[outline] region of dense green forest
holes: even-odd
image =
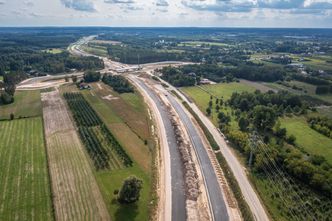
[[[8,104],[13,102],[16,84],[29,77],[43,76],[47,74],[57,74],[74,71],[74,69],[80,71],[90,69],[102,69],[104,66],[103,61],[95,57],[76,57],[69,54],[66,49],[70,44],[78,40],[82,35],[82,33],[79,34],[72,30],[57,31],[53,30],[45,30],[40,33],[36,30],[30,32],[26,30],[21,33],[19,29],[14,32],[0,33],[0,74],[3,78],[3,83],[0,83],[0,104]],[[59,53],[52,53],[54,48],[59,50]]]

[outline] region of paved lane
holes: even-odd
[[[170,93],[167,97],[170,102],[175,109],[179,116],[181,120],[184,124],[187,129],[189,135],[198,156],[200,163],[203,175],[205,178],[205,182],[210,200],[210,204],[213,216],[215,221],[225,221],[229,220],[227,209],[222,195],[222,191],[219,185],[218,179],[211,162],[206,149],[204,146],[198,131],[192,121],[183,108],[175,99]]]
[[[140,80],[135,79],[135,82],[139,84],[148,94],[153,100],[156,104],[159,111],[161,115],[166,132],[167,140],[170,149],[169,149],[171,160],[171,182],[172,188],[171,186],[172,192],[172,221],[186,221],[186,208],[184,183],[184,179],[181,160],[180,158],[180,154],[177,147],[176,142],[174,131],[172,126],[168,112],[165,106],[156,94]]]

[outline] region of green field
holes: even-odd
[[[0,177],[0,220],[53,220],[52,206],[50,189],[47,166],[47,162],[44,143],[42,118],[38,117],[36,118],[24,119],[9,121],[4,121],[0,122],[0,166],[1,170]]]
[[[0,81],[4,80],[3,79],[3,76],[0,76]]]
[[[0,105],[0,119],[9,119],[11,113],[13,113],[15,117],[16,118],[23,117],[40,116],[42,113],[41,103],[40,96],[40,92],[39,90],[36,90],[32,91],[16,91],[14,99],[15,97],[14,103],[7,105]]]
[[[332,140],[314,130],[310,128],[306,121],[304,117],[294,117],[290,118],[281,118],[281,126],[286,128],[288,134],[293,134],[297,138],[296,143],[299,147],[304,149],[307,153],[314,154],[324,156],[328,162],[332,164]]]
[[[247,84],[234,82],[232,83],[223,83],[212,85],[206,85],[199,87],[185,87],[181,89],[184,93],[188,95],[193,100],[203,113],[205,113],[208,106],[208,102],[210,101],[210,96],[221,98],[224,102],[228,100],[235,91],[240,93],[245,91],[252,92],[256,90],[254,87]],[[215,97],[213,100],[213,110],[210,119],[217,127],[218,123],[218,117],[217,119],[218,113],[214,110],[215,104]],[[228,107],[222,109],[222,111],[230,115],[232,110]],[[231,122],[231,127],[236,128],[237,124],[233,119]]]
[[[316,55],[312,57],[305,57],[306,60],[309,60],[307,61],[298,61],[305,65],[317,70],[319,69],[323,70],[330,71],[332,70],[332,63],[328,63],[327,61],[332,61],[332,57],[331,56],[323,55]],[[296,55],[292,55],[292,58],[296,60],[297,62],[300,58],[300,57]]]
[[[214,46],[218,46],[223,47],[230,46],[227,44],[219,42],[215,42],[201,41],[184,41],[186,42],[181,42],[181,43],[177,45],[180,46],[185,46],[196,47],[204,45]]]
[[[290,87],[283,85],[275,83],[263,83],[264,85],[276,90],[284,90],[294,94],[301,95],[310,95],[311,97],[319,99],[327,102],[332,103],[332,94],[321,95],[317,95],[315,92],[316,90],[316,86],[314,85],[303,82],[292,80],[294,81],[286,82],[287,83],[288,83]],[[301,88],[304,90],[297,90],[292,88],[292,86],[296,86]]]
[[[90,43],[87,45],[82,46],[82,49],[87,52],[91,54],[93,54],[99,56],[108,57],[107,47],[96,44]]]
[[[146,108],[141,96],[135,93],[127,94],[127,93],[119,95],[108,86],[102,83],[92,84],[92,90],[81,91],[84,96],[105,123],[112,133],[134,162],[133,166],[117,169],[95,171],[96,179],[111,216],[112,220],[148,220],[152,200],[151,191],[151,171],[152,151],[153,145],[150,141],[149,133],[149,124],[146,113]],[[130,175],[134,175],[143,180],[143,188],[140,199],[137,203],[130,205],[121,205],[117,202],[113,192],[120,189],[123,181]],[[104,98],[108,95],[112,95],[111,101]],[[143,144],[145,139],[148,140],[148,145]],[[63,88],[64,92],[73,89]]]
[[[44,52],[52,54],[59,54],[63,52],[63,49],[55,48],[50,48],[52,49],[43,50]]]

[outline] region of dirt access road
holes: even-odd
[[[97,184],[89,161],[78,136],[65,104],[58,91],[54,91],[41,94],[43,107],[44,125],[50,174],[51,178],[51,182],[56,219],[58,221],[85,221],[83,220],[109,221],[110,219],[107,209]]]

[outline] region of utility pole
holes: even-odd
[[[252,164],[253,156],[255,151],[257,147],[258,140],[259,138],[257,132],[254,130],[250,135],[249,141],[250,151],[250,155],[248,165],[249,163],[249,168],[251,168]]]

